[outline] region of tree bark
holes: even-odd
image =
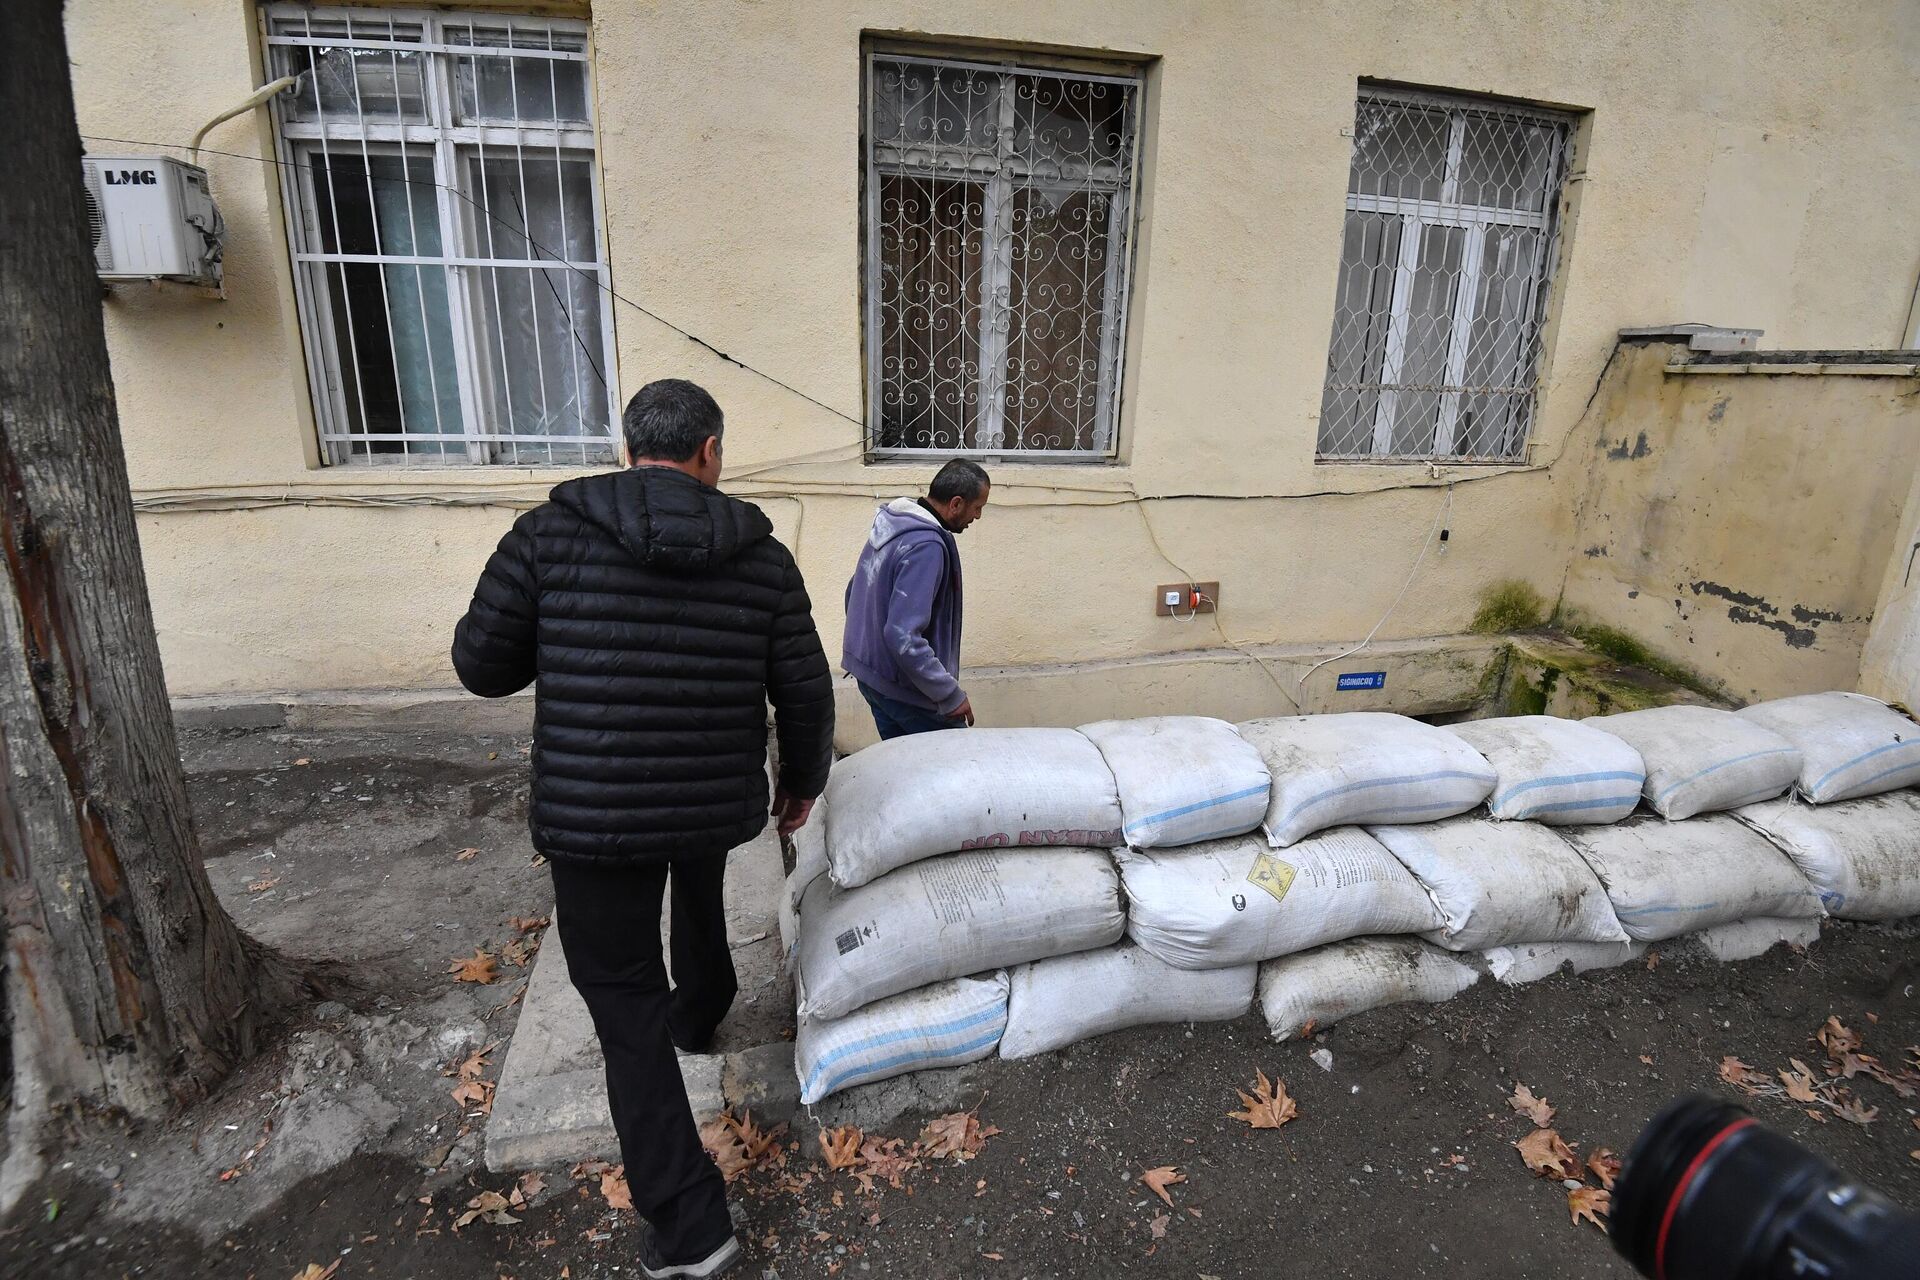
[[[14,1081],[8,1167],[0,1179],[0,1210],[37,1177],[48,1154],[90,1117],[155,1118],[200,1095],[252,1049],[257,1030],[297,999],[305,983],[297,969],[243,935],[217,902],[199,856],[148,598],[117,419],[83,194],[81,159],[59,0],[10,0],[0,7],[0,118],[9,122],[9,172],[0,183],[0,627],[0,894],[4,900]]]

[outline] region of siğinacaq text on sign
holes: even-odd
[[[1386,676],[1385,671],[1342,673],[1337,675],[1336,686],[1337,691],[1366,690],[1376,690],[1384,688]]]

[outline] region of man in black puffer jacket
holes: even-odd
[[[737,993],[721,900],[726,852],[758,835],[767,825],[766,706],[774,709],[781,772],[770,806],[783,834],[802,826],[828,775],[833,727],[832,683],[800,572],[759,508],[719,493],[723,415],[711,396],[693,383],[669,378],[641,388],[623,414],[630,469],[568,481],[515,523],[489,561],[453,641],[453,664],[467,690],[500,697],[536,683],[530,822],[533,844],[551,863],[561,946],[605,1052],[609,1098],[634,1205],[653,1227],[641,1244],[642,1268],[649,1277],[718,1275],[738,1257],[721,1177],[700,1144],[674,1051],[704,1049]],[[661,900],[671,881],[671,993],[660,940]]]

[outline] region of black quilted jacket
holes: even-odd
[[[503,697],[537,681],[530,824],[534,847],[551,858],[619,864],[673,855],[721,853],[754,837],[767,825],[766,706],[774,706],[783,788],[799,798],[817,797],[828,778],[833,722],[831,679],[800,572],[761,511],[667,467],[642,467],[567,481],[553,490],[549,502],[519,517],[489,560],[453,640],[452,661],[465,688],[484,697]]]

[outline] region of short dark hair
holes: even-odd
[[[929,487],[929,497],[936,503],[943,504],[959,496],[970,502],[978,498],[991,484],[986,470],[977,463],[964,459],[953,459],[944,464],[936,474]]]
[[[653,381],[642,387],[628,402],[622,420],[629,459],[683,462],[693,458],[707,439],[723,437],[724,419],[719,405],[705,389],[685,379],[670,378]]]

